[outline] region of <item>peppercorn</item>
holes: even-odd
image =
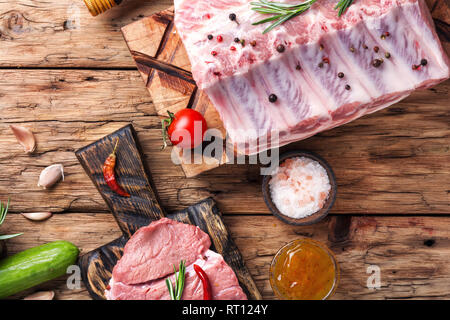
[[[376,46],[375,45],[374,50],[377,54],[379,50],[379,48],[380,47]]]
[[[210,40],[214,39],[213,38],[213,35],[210,34],[206,37]]]
[[[300,64],[297,64],[296,69],[297,70],[301,70],[301,68]]]
[[[383,34],[380,36],[381,40],[385,40],[386,38],[387,37]]]
[[[236,19],[236,14],[232,13],[230,15],[229,13],[229,18],[231,21],[235,21]]]
[[[319,50],[323,50],[324,48],[323,44],[320,44]]]
[[[234,42],[237,43],[241,42],[240,41],[240,40],[237,36],[235,39],[234,37]]]
[[[387,37],[391,36],[389,35],[391,34],[387,31],[383,34]]]
[[[350,85],[347,84],[345,87],[346,90],[350,90],[351,89]]]
[[[243,40],[240,40],[241,45],[244,47],[245,47],[245,39],[241,39]]]
[[[274,94],[270,94],[269,97],[269,102],[274,103],[277,101],[277,96]]]
[[[421,64],[422,66],[426,66],[428,62],[426,59],[421,59]]]
[[[343,78],[344,77],[344,73],[343,72],[339,72],[338,75],[339,78]]]
[[[250,42],[250,45],[254,47],[256,46],[256,41],[254,40]]]
[[[232,46],[230,48],[231,51],[235,51],[236,49],[236,47]]]
[[[216,51],[212,51],[211,54],[211,55],[216,56],[217,54],[217,52]]]
[[[276,48],[276,50],[280,53],[284,52],[285,50],[285,46],[281,44],[279,44]]]
[[[363,44],[363,48],[366,49],[368,49],[368,46],[365,44]]]
[[[329,64],[330,63],[329,58],[325,57],[322,59],[323,62]]]
[[[372,65],[377,68],[380,67],[383,62],[383,60],[381,59],[375,59],[372,61]]]
[[[389,52],[386,52],[385,55],[385,56],[388,60],[391,56]]]
[[[223,37],[220,35],[217,36],[217,41],[220,42],[224,41],[223,40]]]
[[[412,64],[412,69],[415,70],[420,70],[421,65],[418,65],[414,64],[413,66]]]
[[[324,64],[323,62],[320,62],[318,65],[319,68],[323,68]]]
[[[350,50],[353,54],[355,52],[355,48],[354,47],[350,47]]]

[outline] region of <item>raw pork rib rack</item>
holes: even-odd
[[[337,0],[318,0],[311,9],[263,35],[262,31],[269,25],[252,26],[253,22],[269,17],[250,10],[250,0],[175,0],[175,24],[190,59],[192,74],[199,88],[206,92],[220,115],[229,138],[239,153],[251,154],[276,146],[266,144],[265,140],[279,135],[279,146],[309,137],[317,133],[343,124],[386,107],[408,96],[413,90],[429,88],[449,77],[449,62],[436,34],[431,16],[423,0],[358,0],[339,18],[334,8]],[[268,98],[273,93],[279,98],[271,103]],[[230,13],[235,13],[237,18],[234,22],[228,18]],[[298,0],[286,1],[281,2],[299,3]],[[235,37],[242,42],[234,42]]]

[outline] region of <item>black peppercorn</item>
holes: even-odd
[[[374,50],[376,53],[379,51],[379,47],[377,46],[376,47],[375,45]]]
[[[346,90],[350,90],[351,89],[350,85],[347,84],[345,87]]]
[[[274,94],[270,94],[269,96],[269,100],[272,104],[273,103],[277,101],[277,96]]]
[[[323,62],[320,62],[318,65],[319,68],[323,68],[324,64]]]
[[[255,45],[256,47],[256,41],[254,40],[253,39],[250,43],[250,45],[254,47]]]
[[[363,48],[366,49],[368,49],[368,46],[365,44],[363,44]]]
[[[237,43],[241,42],[240,41],[240,40],[237,36],[235,39],[234,37],[234,42]]]
[[[285,46],[281,44],[277,46],[276,49],[279,53],[281,53],[285,51]]]
[[[206,37],[210,40],[214,39],[213,38],[213,35],[210,34]]]
[[[231,21],[235,21],[236,19],[236,14],[232,13],[230,15],[229,13],[229,18]]]
[[[422,66],[426,66],[428,62],[426,59],[421,59],[421,64]]]
[[[338,75],[339,78],[343,78],[344,77],[344,73],[343,72],[339,72]]]
[[[388,52],[387,53],[386,51],[385,56],[388,60],[391,56],[392,55]]]
[[[383,62],[383,60],[379,59],[375,59],[372,61],[372,65],[377,68],[380,67]]]
[[[298,64],[297,63],[296,70],[301,70],[301,66],[302,65]]]

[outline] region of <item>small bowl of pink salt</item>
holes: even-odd
[[[271,175],[266,175],[263,180],[262,190],[266,204],[275,216],[284,222],[294,225],[309,225],[324,219],[335,202],[337,187],[334,174],[331,168],[327,162],[319,156],[313,153],[304,151],[293,151],[281,155],[278,167],[274,169]]]

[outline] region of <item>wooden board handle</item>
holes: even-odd
[[[76,155],[88,175],[98,190],[116,219],[119,226],[123,233],[130,236],[139,228],[150,223],[151,221],[159,219],[166,215],[159,204],[157,195],[152,185],[148,168],[144,167],[138,142],[134,128],[130,124],[87,146],[76,151]],[[117,159],[115,170],[119,184],[132,195],[128,198],[120,196],[111,190],[104,180],[102,170],[103,163],[113,150],[117,139],[119,139],[118,146],[116,151]]]

